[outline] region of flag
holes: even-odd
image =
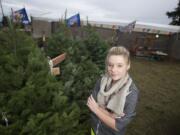
[[[26,10],[27,9],[23,8],[19,10],[13,12],[13,22],[19,23],[17,22],[19,22],[23,24],[29,24],[29,21]]]
[[[119,27],[119,31],[122,32],[127,32],[131,33],[133,30],[135,26],[136,22],[137,21],[134,21],[125,26],[124,27],[120,26]]]
[[[69,27],[74,26],[78,26],[79,28],[81,24],[80,23],[80,17],[79,13],[75,15],[69,18],[68,18],[66,22],[67,22],[67,26]]]

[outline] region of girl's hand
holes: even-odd
[[[92,95],[91,94],[88,98],[87,103],[87,105],[91,111],[95,113],[99,110],[99,106],[95,100],[94,99]]]

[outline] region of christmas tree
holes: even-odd
[[[89,120],[89,111],[86,105],[86,101],[92,90],[97,79],[102,72],[101,66],[104,66],[105,52],[107,48],[107,44],[101,40],[95,32],[90,28],[87,29],[88,36],[84,39],[73,39],[71,31],[64,26],[63,30],[54,34],[49,40],[47,48],[45,48],[45,52],[41,51],[31,37],[25,33],[19,31],[11,25],[8,29],[0,31],[0,82],[0,110],[2,117],[0,125],[0,134],[5,135],[46,135],[56,135],[60,134],[65,135],[82,135],[86,134],[90,131]],[[51,75],[47,57],[48,55],[52,58],[64,52],[67,52],[67,57],[60,65],[61,73],[59,76],[55,77]]]
[[[89,121],[89,112],[86,105],[87,99],[88,97],[91,93],[95,83],[98,78],[103,72],[105,64],[105,57],[108,46],[98,35],[92,27],[90,26],[82,28],[85,33],[86,37],[76,38],[74,38],[74,37],[70,30],[62,25],[63,30],[59,32],[54,34],[50,40],[49,40],[47,49],[46,54],[51,57],[51,58],[60,53],[67,53],[67,57],[66,57],[65,61],[60,64],[61,74],[58,78],[59,81],[63,84],[64,84],[64,91],[65,95],[69,98],[68,102],[73,104],[75,101],[77,104],[81,109],[80,113],[79,122],[76,128],[77,128],[76,132],[74,134],[78,131],[78,129],[84,133],[84,134],[88,134],[88,131],[90,131]]]
[[[26,34],[11,27],[4,31],[0,31],[0,42],[1,40],[0,49],[0,83],[0,111],[2,115],[2,119],[0,125],[0,134],[7,135],[11,135],[30,134],[34,135],[43,134],[65,134],[69,135],[73,134],[79,118],[79,107],[76,103],[70,104],[68,101],[68,97],[63,94],[64,88],[62,83],[57,81],[50,73],[48,62],[46,57],[37,46],[31,38]]]

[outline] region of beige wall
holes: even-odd
[[[156,34],[141,32],[123,33],[122,32],[118,34],[119,39],[118,44],[123,45],[130,49],[134,46],[136,45],[141,46],[146,46],[151,47],[154,49],[160,50],[166,53],[168,53],[171,58],[179,59],[180,61],[180,45],[179,47],[180,41],[180,33],[179,35],[175,34],[171,35],[165,35],[161,34],[160,33],[159,38],[155,38],[155,36]],[[42,20],[35,20],[35,18],[32,22],[33,33],[33,37],[37,38],[42,37],[43,33],[44,30],[46,37],[48,37],[54,32],[58,29],[60,29],[58,23],[59,22],[50,22]],[[112,40],[112,38],[115,33],[115,31],[114,30],[109,28],[95,27],[95,28],[101,37],[102,38],[105,40]],[[82,37],[86,36],[86,33],[85,33],[83,28],[82,27],[74,28],[76,27],[72,28],[71,29],[74,37]]]
[[[43,32],[47,38],[48,37],[51,35],[51,22],[50,22],[43,20],[32,19],[32,34],[34,38],[39,38],[43,36]]]

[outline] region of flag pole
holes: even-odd
[[[12,23],[14,20],[14,13],[12,7],[11,9],[12,19]]]
[[[86,23],[87,26],[89,23],[88,16],[86,16],[86,21],[87,25]]]
[[[0,4],[3,17],[4,17],[3,7],[2,4],[2,0],[0,0]]]
[[[65,11],[65,16],[64,18],[66,21],[67,17],[67,7]]]

